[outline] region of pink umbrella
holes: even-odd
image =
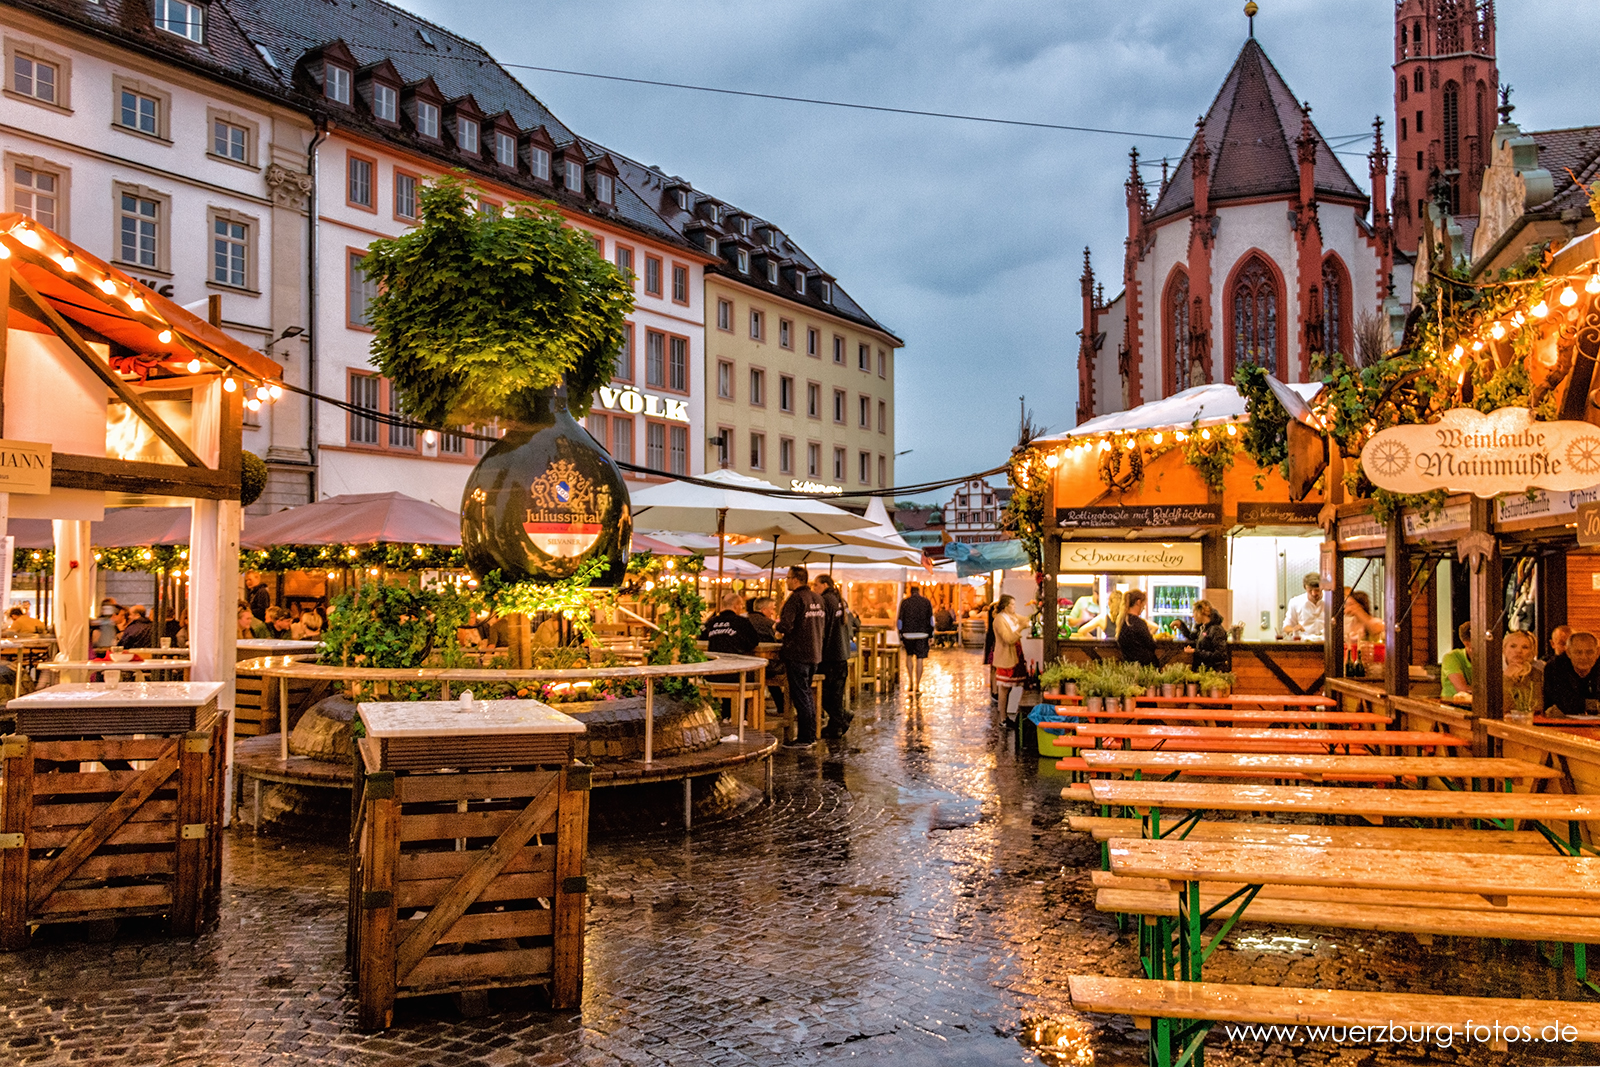
[[[259,549],[279,545],[318,545],[402,543],[460,546],[460,514],[397,492],[384,493],[340,495],[250,520],[241,537],[241,548]]]
[[[185,507],[133,507],[108,510],[104,519],[91,525],[91,542],[94,547],[111,548],[187,545],[190,539],[191,511]],[[16,538],[16,547],[20,549],[54,549],[54,537],[50,521],[41,519],[12,519],[7,532]]]

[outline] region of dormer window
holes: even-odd
[[[512,168],[516,167],[516,136],[497,129],[495,137],[495,159],[502,166]]]
[[[153,10],[155,27],[197,43],[203,43],[203,9],[199,4],[178,0],[154,0]]]
[[[715,254],[718,249],[718,240],[716,234],[708,232],[704,237],[704,241],[708,250]]]
[[[749,232],[749,218],[741,216],[736,221],[736,229],[742,235],[748,236]]]
[[[771,285],[777,286],[779,275],[779,268],[776,261],[769,259],[766,265],[767,282]]]
[[[609,204],[613,202],[614,196],[614,184],[612,176],[599,172],[596,176],[596,197],[598,201]]]
[[[584,169],[583,164],[575,160],[565,160],[564,176],[566,189],[574,193],[582,193],[583,189]]]
[[[439,130],[440,110],[437,105],[418,100],[416,110],[416,124],[418,135],[434,139],[439,138]]]
[[[530,150],[530,171],[532,176],[537,179],[546,181],[550,180],[550,168],[551,156],[548,150],[534,145]]]
[[[375,83],[373,89],[372,111],[375,118],[389,122],[397,122],[397,94],[394,88],[383,84]]]
[[[819,282],[818,296],[823,303],[831,304],[833,300],[833,294],[831,282],[823,280]]]
[[[805,295],[807,291],[807,276],[803,270],[796,270],[794,274],[794,287],[797,294],[801,295]]]
[[[679,189],[676,194],[676,200],[679,210],[686,211],[690,211],[690,194],[688,190],[684,189]]]
[[[346,68],[330,64],[325,67],[325,80],[324,87],[326,97],[338,103],[347,105],[351,103],[351,72]]]
[[[457,119],[457,140],[459,149],[464,153],[475,154],[479,153],[479,126],[475,120],[467,119]]]
[[[738,247],[735,251],[735,264],[739,272],[749,274],[749,256],[747,250]]]

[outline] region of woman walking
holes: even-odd
[[[1023,619],[1012,611],[1013,596],[1002,595],[996,605],[991,629],[994,635],[994,667],[1001,694],[1001,706],[1008,723],[1016,721],[1027,675],[1027,670],[1021,653],[1020,642],[1026,625]]]

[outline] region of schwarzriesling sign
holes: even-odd
[[[1362,469],[1375,486],[1398,493],[1417,494],[1438,490],[1469,493],[1486,498],[1538,488],[1562,491],[1582,489],[1600,482],[1600,427],[1580,421],[1536,422],[1524,408],[1501,408],[1487,415],[1472,409],[1448,410],[1436,424],[1399,426],[1382,431],[1369,440],[1361,452]]]

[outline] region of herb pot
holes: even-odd
[[[1069,681],[1063,683],[1061,689],[1062,694],[1068,696],[1074,696],[1078,695],[1078,683]]]
[[[461,504],[462,547],[467,565],[479,579],[498,569],[504,581],[558,581],[568,578],[598,557],[607,566],[590,584],[615,587],[624,578],[631,539],[630,498],[618,468],[568,412],[564,398],[551,389],[539,392],[514,427],[483,456],[468,478]]]
[[[1160,695],[1164,698],[1171,698],[1177,696],[1177,686],[1174,684],[1164,684],[1160,684]]]
[[[1103,698],[1096,696],[1088,696],[1085,702],[1087,711],[1092,714],[1102,712],[1104,707]]]
[[[1105,712],[1113,714],[1120,712],[1121,708],[1121,697],[1109,696],[1104,698],[1104,708]]]
[[[1199,687],[1198,683],[1191,682],[1184,685],[1184,695],[1192,698],[1199,696]]]

